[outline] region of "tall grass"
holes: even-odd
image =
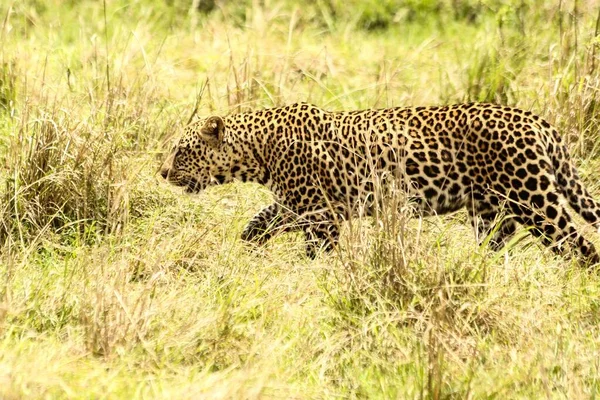
[[[590,189],[597,195],[599,58],[597,5],[590,1],[461,1],[425,2],[321,1],[183,2],[69,2],[40,0],[0,3],[0,154],[2,158],[0,197],[0,397],[7,398],[535,398],[587,398],[599,395],[598,277],[540,247],[525,231],[500,254],[478,247],[465,213],[422,219],[411,217],[411,206],[399,192],[389,191],[374,217],[346,222],[339,248],[312,261],[305,258],[303,238],[297,233],[278,236],[262,248],[249,248],[237,239],[252,215],[275,199],[260,186],[235,184],[211,189],[199,196],[187,196],[159,182],[155,174],[166,151],[195,106],[198,114],[237,112],[307,100],[330,110],[488,100],[532,109],[554,123],[563,133]]]

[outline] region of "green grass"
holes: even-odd
[[[535,111],[559,127],[590,190],[600,199],[600,61],[598,9],[593,1],[448,0],[444,1],[255,1],[203,3],[198,11],[189,1],[87,1],[29,0],[3,2],[0,6],[0,290],[0,398],[478,398],[596,398],[600,393],[600,277],[552,254],[523,231],[507,250],[497,254],[477,246],[464,213],[422,220],[406,218],[402,207],[387,207],[376,220],[360,219],[345,227],[339,251],[306,260],[300,235],[282,235],[259,249],[248,248],[238,238],[252,215],[273,200],[269,192],[255,185],[231,184],[191,197],[162,183],[155,174],[171,142],[197,105],[199,114],[229,113],[307,100],[330,110],[491,100]],[[578,218],[578,226],[598,245],[600,238]]]

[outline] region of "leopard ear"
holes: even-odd
[[[219,146],[223,140],[225,127],[224,122],[221,117],[217,116],[210,116],[205,122],[203,126],[200,130],[200,135],[204,141],[206,141],[210,146],[215,147]]]

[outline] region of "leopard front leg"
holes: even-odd
[[[302,217],[301,225],[305,234],[306,242],[306,255],[313,260],[320,251],[330,252],[336,247],[339,241],[340,232],[339,225],[341,221],[338,214],[330,210],[321,210],[317,212],[306,213]]]
[[[333,250],[339,241],[339,226],[340,218],[346,214],[342,208],[336,212],[331,209],[305,210],[301,212],[293,212],[283,208],[279,203],[274,203],[263,209],[253,217],[244,230],[241,236],[242,240],[262,245],[274,236],[281,233],[303,230],[306,240],[306,253],[309,258],[314,259],[320,250],[329,251]]]
[[[262,209],[259,213],[255,215],[245,228],[241,236],[242,240],[259,245],[263,245],[271,238],[277,234],[301,229],[294,224],[289,211],[283,209],[279,203],[274,203]]]

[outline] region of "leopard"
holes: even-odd
[[[297,103],[282,106],[220,116],[196,117],[186,125],[179,139],[159,169],[162,178],[189,193],[198,193],[213,185],[221,185],[235,181],[259,183],[274,193],[275,201],[257,213],[243,230],[241,240],[260,246],[282,232],[299,231],[304,233],[307,257],[315,258],[320,251],[330,251],[339,245],[341,222],[357,217],[373,215],[378,199],[375,195],[382,182],[392,180],[413,206],[416,214],[424,217],[451,213],[465,208],[479,245],[484,244],[497,251],[505,247],[520,227],[530,232],[555,253],[574,259],[588,266],[598,264],[600,259],[594,245],[579,232],[567,209],[567,204],[594,228],[600,227],[600,205],[585,187],[569,154],[567,143],[550,123],[533,112],[505,105],[482,103],[469,103],[435,106],[400,107],[344,111],[329,111],[308,103]]]

